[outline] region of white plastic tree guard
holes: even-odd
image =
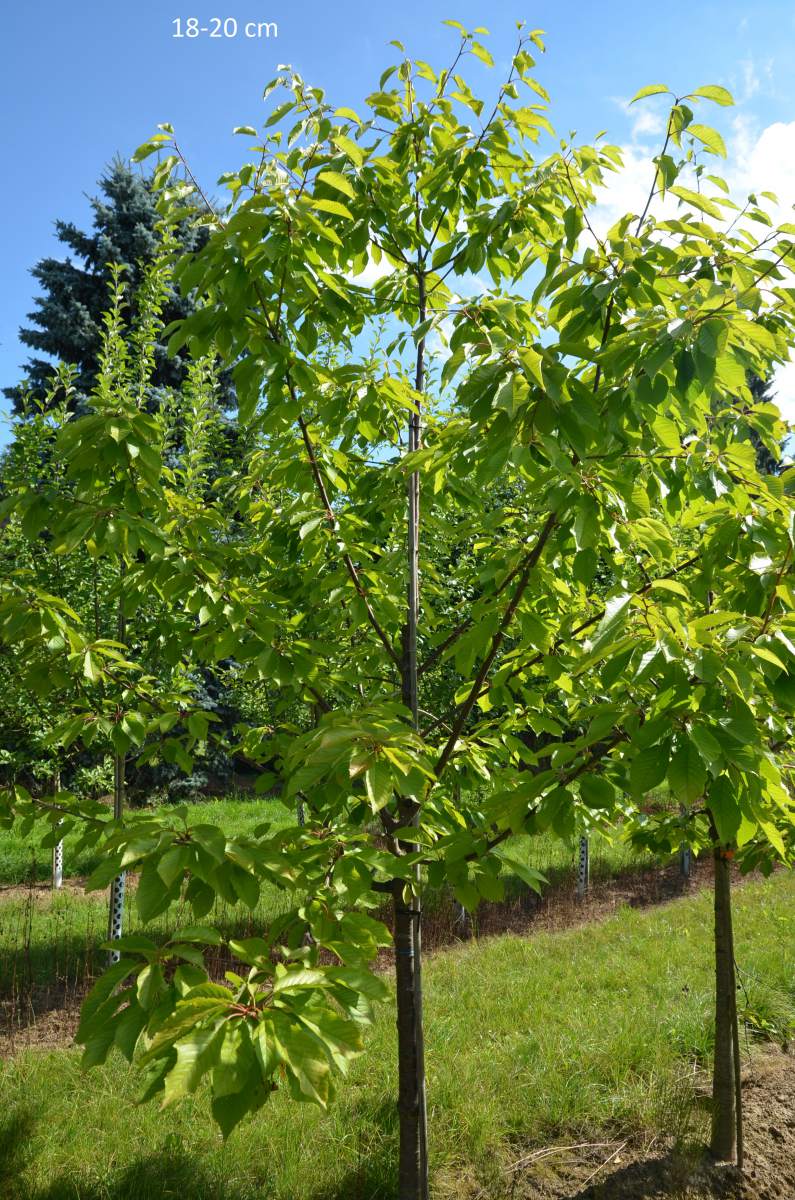
[[[63,840],[59,840],[53,848],[52,855],[52,885],[53,889],[60,889],[63,885],[63,864],[64,860],[63,845]],[[52,783],[53,787],[53,795],[56,796],[60,793],[61,787],[60,772],[57,770],[53,777]]]

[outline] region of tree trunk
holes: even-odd
[[[716,846],[714,852],[715,1004],[715,1034],[711,1152],[719,1161],[736,1161],[738,1116],[737,1095],[740,1064],[735,1061],[735,1046],[739,1041],[736,1031],[736,989],[734,965],[731,904],[730,862],[721,847]]]
[[[421,960],[418,953],[421,910],[418,898],[414,898],[409,907],[404,901],[402,885],[398,881],[394,897],[394,929],[398,1051],[399,1167],[399,1200],[428,1200],[427,1147],[421,976]]]
[[[123,929],[123,916],[126,874],[122,871],[111,883],[109,906],[108,929],[108,941],[115,941],[121,938]],[[117,751],[114,755],[114,785],[113,800],[114,820],[120,821],[124,811],[126,765],[125,756]],[[123,644],[126,634],[122,591],[125,572],[123,561],[119,567],[120,579],[120,591],[117,612],[117,641]],[[120,958],[119,952],[111,950],[108,956],[109,966],[117,963]]]
[[[428,1200],[429,1189],[421,961],[421,872],[419,866],[415,869],[411,899],[407,906],[403,881],[396,880],[394,886],[394,916],[399,1094],[399,1200]],[[415,733],[419,728],[419,710],[417,653],[420,585],[419,564],[420,520],[420,480],[418,471],[413,471],[407,482],[407,603],[402,666],[402,701],[409,711]],[[408,453],[421,448],[422,415],[419,400],[408,424]],[[419,825],[420,809],[415,797],[402,797],[399,806],[400,823],[406,826]],[[425,341],[422,337],[417,346],[415,389],[419,396],[423,393],[425,377]],[[420,258],[417,271],[419,321],[425,320],[426,306],[424,263]],[[417,846],[408,844],[407,851],[416,851]]]

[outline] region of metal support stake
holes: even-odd
[[[580,900],[584,899],[588,891],[589,885],[590,866],[589,859],[589,839],[583,835],[579,841],[578,871],[577,880],[577,895]]]
[[[53,847],[52,858],[52,887],[59,890],[63,885],[63,841],[61,840]]]
[[[689,879],[691,874],[692,860],[692,854],[691,849],[688,843],[683,841],[680,845],[679,854],[679,862],[680,872],[683,878]],[[687,808],[683,804],[680,808],[680,813],[683,817],[687,817]]]
[[[469,912],[464,906],[456,901],[454,907],[455,914],[454,919],[454,926],[458,935],[464,939],[469,939],[472,935],[472,920]]]
[[[123,872],[113,879],[111,886],[108,937],[108,941],[115,941],[121,938],[122,934],[125,890],[126,872]],[[121,960],[119,951],[111,950],[108,957],[109,965],[113,965]]]
[[[52,885],[53,889],[60,889],[63,884],[63,840],[59,840],[53,848],[52,857]],[[55,797],[59,794],[61,789],[60,772],[56,771],[53,777],[53,793]]]

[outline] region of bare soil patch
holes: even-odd
[[[549,1147],[530,1152],[511,1166],[512,1181],[507,1194],[514,1200],[706,1200],[795,1200],[795,1055],[772,1051],[755,1057],[745,1070],[743,1080],[746,1156],[744,1171],[712,1161],[703,1146],[662,1143],[651,1148],[620,1141],[577,1147]],[[481,1193],[480,1200],[487,1200],[487,1194]]]

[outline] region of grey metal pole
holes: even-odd
[[[589,889],[590,864],[589,859],[589,839],[583,835],[579,840],[578,868],[577,879],[577,893],[578,899],[584,899]]]
[[[108,941],[118,941],[122,935],[126,873],[122,872],[111,882],[108,929]],[[125,756],[117,752],[114,756],[114,819],[119,822],[123,816],[125,793]],[[126,634],[123,601],[123,595],[120,590],[117,614],[117,640],[123,644]],[[113,965],[120,960],[119,951],[111,950],[108,957],[109,965]],[[120,589],[123,584],[125,571],[123,562],[120,566]]]
[[[126,872],[122,872],[111,882],[109,910],[108,941],[115,941],[121,938],[123,929],[123,920]],[[125,757],[116,753],[114,757],[114,819],[120,820],[123,812],[125,785]],[[119,951],[111,950],[108,958],[110,966],[120,961]]]

